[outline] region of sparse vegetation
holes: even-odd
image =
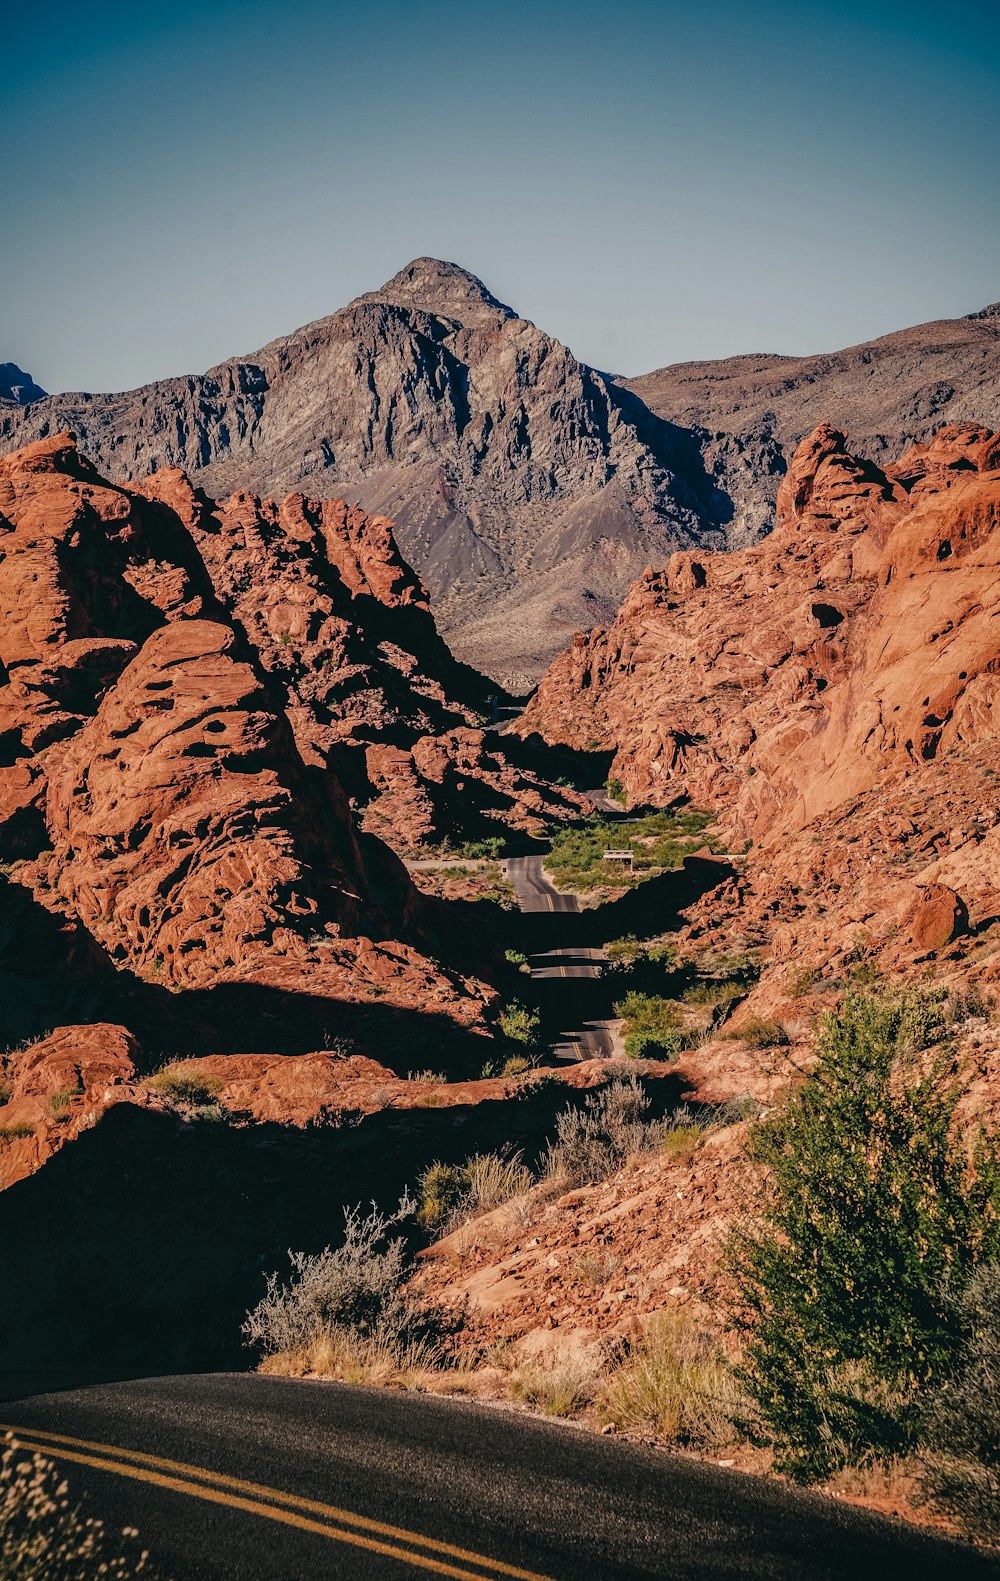
[[[519,1043],[530,1049],[539,1047],[541,1031],[541,1018],[537,1011],[514,1002],[499,1011],[498,1024],[504,1037],[511,1041]]]
[[[544,1171],[551,1177],[564,1178],[568,1184],[579,1185],[604,1179],[633,1157],[654,1151],[662,1145],[675,1123],[674,1119],[653,1119],[649,1117],[650,1100],[638,1081],[630,1078],[613,1081],[600,1092],[589,1094],[581,1108],[568,1108],[557,1115],[555,1136],[548,1149]]]
[[[712,820],[712,814],[686,809],[652,813],[623,825],[597,815],[573,826],[559,828],[553,832],[552,848],[545,860],[545,866],[557,882],[572,889],[585,890],[603,887],[631,887],[657,872],[678,867],[695,848],[705,843],[703,832]],[[609,873],[609,864],[603,860],[607,848],[630,849],[633,854],[633,868]]]
[[[747,1020],[728,1034],[732,1039],[742,1041],[750,1048],[763,1049],[787,1046],[791,1042],[784,1026],[776,1020],[755,1017]]]
[[[602,1417],[619,1429],[651,1430],[659,1439],[691,1448],[716,1449],[740,1436],[733,1420],[745,1410],[737,1379],[721,1347],[718,1335],[701,1329],[686,1311],[667,1312],[659,1314],[640,1337],[628,1344],[621,1365],[612,1372],[601,1389],[598,1402]]]
[[[756,1220],[734,1235],[729,1253],[743,1301],[739,1320],[749,1347],[745,1376],[781,1468],[803,1478],[818,1478],[844,1465],[908,1454],[917,1445],[926,1393],[954,1368],[961,1352],[964,1325],[949,1294],[1000,1253],[1000,1157],[992,1140],[955,1120],[965,1081],[945,1041],[940,993],[852,988],[822,1031],[818,1066],[784,1107],[756,1127],[751,1151],[765,1173],[765,1202]]]
[[[213,1104],[222,1090],[222,1082],[219,1077],[194,1069],[177,1066],[170,1066],[148,1078],[145,1085],[172,1104],[192,1108],[196,1108]]]
[[[25,1138],[34,1134],[34,1125],[24,1122],[0,1125],[0,1141],[12,1141]]]
[[[0,1455],[0,1581],[78,1581],[82,1577],[103,1577],[110,1581],[128,1581],[135,1576],[153,1577],[147,1553],[138,1546],[138,1532],[129,1527],[114,1535],[101,1522],[70,1501],[68,1486],[58,1466],[41,1454],[22,1448],[10,1433],[5,1434]]]
[[[284,1283],[277,1274],[268,1275],[266,1295],[248,1315],[242,1328],[246,1343],[261,1356],[265,1370],[297,1373],[317,1371],[353,1378],[384,1377],[387,1371],[439,1367],[448,1355],[453,1325],[439,1309],[417,1302],[406,1286],[408,1269],[403,1236],[391,1236],[392,1228],[411,1212],[415,1204],[405,1199],[394,1218],[386,1218],[374,1208],[364,1217],[358,1208],[346,1211],[342,1245],[315,1255],[290,1252],[291,1275]]]
[[[674,1001],[633,991],[614,1005],[615,1014],[624,1020],[624,1048],[628,1058],[675,1059],[682,1045],[682,1017],[679,1007]]]
[[[564,1417],[573,1415],[593,1399],[598,1383],[598,1361],[593,1349],[562,1347],[554,1353],[545,1353],[523,1360],[511,1375],[511,1388],[514,1395],[549,1415]]]
[[[462,1165],[433,1164],[420,1176],[418,1220],[423,1228],[438,1234],[451,1229],[480,1213],[488,1212],[530,1189],[532,1178],[519,1152],[510,1155],[494,1154],[475,1155]]]

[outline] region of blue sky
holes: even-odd
[[[203,368],[332,311],[422,253],[453,259],[482,276],[493,291],[598,366],[632,374],[674,361],[763,349],[796,352],[830,349],[927,319],[958,315],[1000,298],[1000,216],[995,169],[1000,136],[1000,7],[969,4],[958,15],[939,5],[769,3],[513,0],[489,8],[446,0],[256,3],[27,6],[6,21],[2,105],[7,147],[0,257],[0,360],[16,360],[49,389],[109,390]]]

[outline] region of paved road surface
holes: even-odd
[[[62,1465],[75,1497],[84,1491],[91,1511],[116,1529],[136,1525],[165,1579],[189,1581],[403,1581],[410,1577],[442,1576],[464,1581],[800,1581],[943,1581],[1000,1578],[1000,1561],[771,1482],[475,1404],[371,1389],[234,1374],[167,1378],[105,1385],[0,1402],[0,1419]]]
[[[563,1023],[562,1040],[553,1047],[554,1055],[565,1060],[577,1060],[610,1056],[614,1051],[613,1023],[605,1017],[588,1018],[581,1014],[579,989],[570,989],[559,995],[558,1007]],[[533,980],[582,979],[595,983],[600,979],[601,964],[605,958],[604,950],[580,944],[564,945],[558,924],[554,921],[551,931],[542,948],[529,956]],[[529,855],[506,859],[506,874],[517,895],[521,910],[526,913],[580,914],[577,896],[560,892],[544,873],[542,855]]]

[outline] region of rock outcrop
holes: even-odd
[[[52,914],[83,928],[102,956],[139,979],[181,989],[240,981],[347,1003],[377,994],[390,1004],[440,1012],[463,1023],[478,1016],[483,991],[420,955],[421,904],[401,865],[380,842],[356,833],[343,784],[313,733],[307,693],[296,729],[289,719],[298,674],[280,669],[266,636],[310,601],[310,591],[286,570],[283,580],[260,546],[266,526],[280,523],[280,508],[237,500],[217,514],[177,475],[145,494],[106,484],[64,434],[0,461],[0,743],[0,847],[10,878]],[[299,499],[282,506],[291,522],[329,520],[324,562],[331,587],[359,613],[367,598],[382,611],[420,601],[416,582],[396,553],[386,523],[367,523],[342,506],[313,506]],[[301,666],[327,652],[333,689],[351,624],[341,617],[326,649],[318,637]],[[201,549],[226,537],[251,544],[250,560]],[[250,573],[240,594],[228,572],[233,559]],[[306,616],[321,632],[328,613],[317,607]]]
[[[613,626],[581,638],[553,665],[518,728],[552,740],[616,750],[612,771],[635,802],[668,803],[683,796],[715,811],[732,851],[752,845],[737,877],[690,910],[681,947],[697,952],[708,945],[758,951],[768,967],[746,1013],[800,1020],[807,979],[835,979],[869,956],[891,972],[932,960],[958,982],[1000,981],[1000,957],[990,932],[1000,911],[1000,817],[994,784],[1000,775],[1000,732],[997,728],[997,558],[1000,553],[1000,440],[980,425],[950,426],[883,469],[850,455],[843,436],[825,424],[799,446],[779,495],[779,526],[761,545],[728,555],[674,557],[664,573],[648,572],[631,592]]]
[[[0,403],[9,402],[19,406],[25,406],[35,401],[46,398],[46,392],[26,373],[14,363],[0,363]]]
[[[801,439],[824,421],[851,434],[852,453],[885,467],[908,442],[927,443],[942,425],[984,424],[1000,429],[1000,303],[963,318],[938,321],[906,329],[842,351],[803,357],[752,355],[670,366],[628,381],[628,386],[658,417],[691,432],[725,503],[721,516],[730,548],[752,544],[775,525],[777,492],[791,456]]]

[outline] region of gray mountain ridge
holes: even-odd
[[[854,449],[877,459],[949,421],[974,420],[1000,426],[1000,319],[994,311],[924,326],[828,356],[797,358],[763,355],[668,367],[631,380],[600,373],[494,297],[481,281],[455,264],[424,257],[337,312],[199,375],[163,380],[123,394],[46,396],[18,406],[0,398],[0,451],[69,427],[106,476],[131,481],[165,466],[180,466],[208,493],[339,495],[395,518],[399,543],[430,589],[439,624],[458,655],[517,690],[526,690],[573,633],[609,619],[634,576],[680,547],[733,548],[755,541],[772,525],[774,496],[794,444],[823,417],[849,430]]]

